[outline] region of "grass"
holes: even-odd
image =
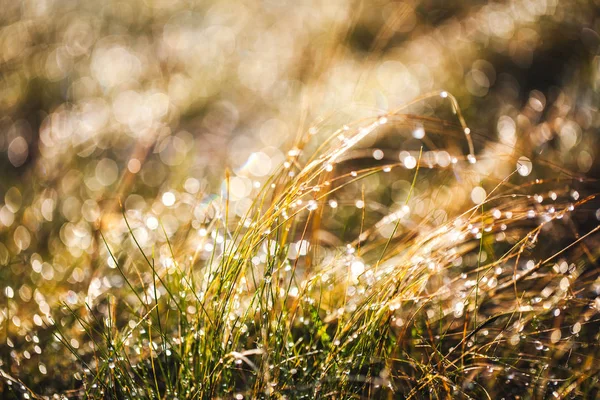
[[[402,109],[342,126],[316,147],[312,134],[301,137],[283,165],[252,193],[252,202],[242,218],[232,212],[230,176],[226,176],[222,194],[207,206],[203,224],[170,235],[163,229],[166,248],[148,248],[135,238],[135,223],[124,209],[122,215],[137,255],[126,252],[99,232],[108,257],[121,276],[123,284],[79,306],[65,303],[53,326],[55,337],[73,353],[79,387],[67,395],[82,398],[190,399],[195,398],[434,398],[592,398],[598,394],[598,350],[597,249],[585,244],[600,228],[597,224],[578,224],[578,212],[587,216],[595,194],[580,194],[569,176],[548,180],[519,181],[516,172],[492,185],[476,205],[466,210],[439,195],[439,185],[447,185],[451,193],[471,190],[468,180],[452,177],[477,165],[471,136],[454,98],[442,91],[457,114],[460,125],[412,115]],[[432,163],[435,153],[422,149],[398,163],[369,158],[359,162],[348,156],[367,136],[419,123],[430,132],[465,136],[469,155],[446,163]],[[402,176],[410,181],[404,201],[385,204],[385,195],[373,196],[364,182],[375,175],[385,185],[385,177]],[[15,389],[32,398],[38,396],[7,375]],[[82,332],[85,346],[73,346],[73,329]],[[423,201],[431,205],[423,211]]]
[[[597,180],[598,170],[598,36],[597,3],[584,1],[436,2],[355,1],[315,2],[158,1],[11,2],[0,9],[1,132],[0,236],[0,398],[180,398],[405,398],[578,399],[597,398],[600,291]],[[436,87],[453,92],[431,92],[398,109],[393,108]]]

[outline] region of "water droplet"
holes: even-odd
[[[559,285],[560,289],[564,291],[565,291],[569,288],[570,284],[569,280],[567,277],[563,277],[560,282]]]
[[[406,156],[403,161],[405,168],[410,169],[412,169],[416,167],[417,162],[415,158],[414,157],[409,155],[410,156]]]
[[[528,176],[532,171],[532,163],[529,158],[523,156],[518,159],[517,164],[518,173],[522,176]]]
[[[169,207],[175,204],[175,199],[176,201],[175,195],[171,192],[165,192],[162,196],[162,201],[165,206]]]
[[[355,279],[363,273],[365,269],[365,266],[363,262],[359,260],[354,260],[351,264],[351,272],[354,279]]]
[[[423,127],[424,126],[418,126],[413,130],[412,134],[414,138],[419,139],[423,139],[425,135],[425,131]]]

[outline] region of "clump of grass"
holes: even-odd
[[[594,195],[584,196],[572,189],[567,178],[518,183],[513,175],[494,185],[472,209],[449,203],[442,213],[413,211],[420,201],[431,200],[437,181],[433,174],[449,175],[445,170],[473,168],[476,163],[472,139],[453,97],[443,92],[459,116],[459,127],[399,110],[342,126],[306,157],[309,134],[289,152],[287,161],[256,192],[245,216],[237,218],[230,208],[228,176],[221,197],[213,199],[202,227],[168,240],[169,255],[143,249],[136,239],[125,212],[123,217],[139,253],[133,263],[104,239],[107,251],[126,284],[79,309],[66,306],[70,320],[56,325],[56,336],[76,356],[82,385],[77,395],[88,398],[410,398],[593,397],[597,391],[597,346],[591,344],[597,335],[597,250],[585,244],[600,228],[595,224],[582,233],[574,224],[574,215],[594,201]],[[465,134],[469,156],[454,155],[448,164],[430,162],[433,155],[422,150],[399,162],[354,162],[348,153],[374,132],[419,124],[439,133]],[[403,204],[381,205],[361,183],[369,177],[403,175],[411,182]],[[73,347],[62,327],[71,323],[83,330],[90,345],[88,353]],[[448,184],[452,191],[467,190],[467,183],[458,181]],[[432,181],[427,189],[414,190],[422,180]]]

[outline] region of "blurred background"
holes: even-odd
[[[471,132],[479,162],[468,180],[475,185],[485,180],[493,186],[512,173],[521,161],[519,175],[535,178],[599,176],[600,3],[596,0],[435,1],[274,0],[254,1],[132,0],[121,1],[27,0],[3,2],[0,12],[0,333],[1,369],[46,393],[72,387],[78,375],[63,367],[73,362],[45,327],[55,322],[69,331],[68,320],[52,320],[53,310],[61,303],[75,305],[93,301],[111,288],[124,285],[97,232],[124,252],[132,248],[121,213],[121,204],[142,247],[157,250],[165,269],[171,266],[165,239],[191,229],[200,231],[212,211],[208,204],[220,194],[226,169],[231,171],[230,194],[233,209],[240,217],[250,206],[252,194],[286,159],[290,150],[307,134],[314,136],[313,146],[344,123],[387,113],[420,96],[435,93],[405,111],[450,122],[448,136],[440,126],[429,130],[425,125],[408,124],[367,140],[362,148],[383,150],[372,157],[401,160],[426,143],[426,147],[449,150],[434,162],[447,167],[451,156],[464,157],[469,151],[449,102],[437,94],[444,90],[456,97]],[[368,190],[390,193],[386,207],[403,203],[409,184],[408,174],[404,179],[367,181]],[[471,191],[454,192],[442,191],[445,215],[477,200]],[[74,332],[69,344],[87,351]],[[427,204],[420,213],[432,213],[435,205]]]

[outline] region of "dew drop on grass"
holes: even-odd
[[[574,334],[578,334],[581,330],[581,324],[580,322],[576,322],[573,326],[572,329],[572,333]]]
[[[454,314],[457,318],[463,315],[464,303],[465,302],[460,301],[456,303],[454,307]]]
[[[531,219],[535,217],[535,210],[531,209],[533,210],[528,210],[527,214],[527,218]]]
[[[517,167],[518,173],[522,176],[528,176],[532,171],[532,163],[530,159],[524,156],[523,156],[518,159],[517,163]]]
[[[351,271],[352,275],[355,279],[363,273],[365,269],[365,266],[363,262],[359,260],[356,260],[351,263]]]

